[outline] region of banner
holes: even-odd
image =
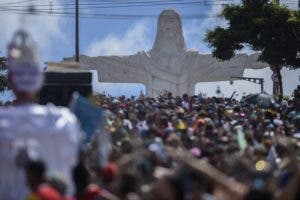
[[[70,106],[70,110],[75,114],[79,121],[82,129],[85,133],[85,135],[83,141],[85,142],[89,142],[92,137],[103,122],[103,111],[99,108],[92,104],[89,100],[84,97],[79,95],[78,93],[74,93],[73,96]]]

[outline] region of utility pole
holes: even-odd
[[[50,5],[50,10],[49,14],[52,14],[53,10],[53,4],[51,0]]]
[[[80,0],[76,0],[76,13],[75,18],[76,16],[75,23],[75,61],[78,62],[79,62],[79,5],[78,1]]]

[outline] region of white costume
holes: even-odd
[[[37,157],[43,160],[47,167],[48,175],[57,175],[61,176],[66,180],[70,189],[72,167],[76,164],[78,147],[80,140],[80,130],[76,118],[68,109],[51,106],[43,106],[35,104],[24,104],[14,107],[0,109],[0,158],[1,162],[0,169],[0,199],[11,200],[20,200],[24,199],[27,192],[26,185],[25,174],[24,170],[16,165],[16,158],[19,147],[26,147],[28,152],[31,157]]]
[[[72,168],[76,163],[79,143],[80,141],[80,130],[75,116],[65,108],[60,108],[53,106],[43,106],[32,103],[24,103],[20,102],[17,106],[0,109],[0,158],[1,162],[0,169],[0,199],[9,200],[20,200],[25,199],[27,191],[24,167],[26,163],[26,159],[21,159],[24,155],[32,159],[39,159],[45,162],[47,169],[48,175],[59,176],[63,178],[70,188],[72,182],[71,176]],[[37,55],[30,43],[28,34],[24,31],[20,30],[14,36],[12,41],[8,47],[8,73],[10,77],[10,81],[15,93],[22,92],[26,94],[37,93],[42,86],[43,78],[42,72],[38,65]]]

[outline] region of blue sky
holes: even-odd
[[[214,0],[187,0],[183,1],[169,0],[131,0],[127,1],[117,0],[112,1],[88,0],[78,0],[82,4],[95,4],[93,5],[81,5],[81,13],[95,14],[126,15],[145,15],[158,16],[163,9],[168,8],[173,8],[177,10],[182,17],[183,30],[187,47],[197,50],[202,53],[210,53],[210,50],[205,42],[203,42],[203,38],[206,31],[213,28],[218,25],[226,25],[224,21],[218,18],[208,16],[216,16],[221,10],[220,1]],[[126,55],[133,54],[140,50],[150,49],[155,38],[157,17],[143,17],[136,19],[102,19],[99,16],[95,19],[80,18],[80,53],[92,56],[107,55]],[[69,16],[55,16],[47,14],[31,16],[14,14],[21,11],[9,11],[7,8],[6,11],[0,11],[1,18],[0,19],[0,56],[5,55],[7,42],[8,44],[14,31],[20,28],[25,28],[30,32],[39,50],[42,64],[47,61],[60,61],[64,57],[69,57],[73,55],[74,49],[74,19]],[[76,0],[33,0],[29,1],[13,0],[0,0],[0,8],[4,6],[10,9],[24,9],[27,5],[31,4],[35,5],[37,9],[49,9],[51,1],[54,11],[73,12],[73,10],[68,10]],[[239,80],[237,83],[232,86],[224,82],[199,84],[195,91],[201,90],[209,95],[213,95],[216,88],[219,84],[226,94],[234,90],[250,92],[259,92],[259,86],[249,84]],[[94,85],[97,91],[109,90],[113,94],[119,94],[124,92],[137,94],[142,87],[138,86],[123,85],[122,87],[110,84],[102,85],[95,83]],[[286,81],[285,90],[288,95],[294,87],[293,85],[299,84],[299,71],[291,73],[284,71]],[[255,71],[247,69],[244,75],[265,77],[270,80],[271,72],[267,70]],[[115,7],[117,6],[130,5],[123,2],[148,2],[148,6],[140,7]],[[289,6],[294,7],[297,5],[297,0],[288,0]],[[192,15],[199,15],[202,17],[194,18],[185,18]],[[269,83],[266,88],[270,93],[271,84]],[[165,5],[154,5],[156,1]],[[180,5],[172,4],[173,2],[181,3]],[[240,2],[235,0],[225,2]],[[25,3],[12,4],[16,2],[23,2]],[[94,8],[104,6],[108,8]],[[166,2],[172,2],[169,6]]]
[[[101,48],[97,55],[110,54],[130,54],[142,49],[151,48],[155,36],[157,19],[154,17],[134,19],[102,19],[98,17],[94,19],[80,18],[80,50],[82,54],[96,54],[96,52],[91,52],[90,48],[102,42],[106,45],[108,40],[112,46],[114,41],[119,43],[119,45],[126,45],[131,47],[125,47],[109,50]],[[14,30],[20,27],[24,28],[30,31],[34,40],[36,41],[43,61],[58,61],[65,57],[73,55],[74,49],[74,19],[69,16],[38,15],[33,17],[25,15],[16,15],[14,11],[7,11],[1,14],[0,25],[5,24],[0,31],[1,36],[4,35],[4,40],[1,41],[0,46],[1,52],[5,52],[5,47],[10,38],[10,36]],[[202,17],[195,19],[185,19],[184,16],[189,15],[212,15],[218,12],[214,13],[212,5],[203,3],[193,4],[195,2],[203,2],[194,0],[182,1],[171,1],[161,0],[161,2],[183,2],[184,4],[177,5],[173,4],[156,5],[140,7],[113,8],[113,6],[124,5],[116,3],[108,4],[102,4],[101,1],[93,0],[81,0],[80,4],[91,3],[97,4],[97,6],[109,5],[110,8],[90,8],[93,6],[82,5],[81,13],[97,14],[140,15],[147,15],[158,16],[163,9],[168,8],[174,8],[183,16],[182,20],[185,32],[188,37],[186,37],[187,46],[199,49],[200,51],[209,52],[205,44],[201,41],[202,36],[205,31],[201,29],[201,24],[206,22],[208,18]],[[47,8],[49,7],[40,7],[52,1],[53,9],[62,9],[65,7],[66,11],[73,12],[73,10],[69,10],[70,6],[65,6],[65,4],[74,2],[74,0],[34,0],[30,3],[26,2],[17,6],[25,6],[31,4],[36,5],[36,9]],[[145,41],[126,41],[126,34],[130,34],[130,30],[142,35],[131,39],[138,40],[142,38]],[[0,0],[0,5],[7,3],[18,2],[21,0]],[[25,9],[22,7],[16,7],[14,5],[5,5],[12,9]],[[220,1],[212,0],[206,2],[214,2],[219,7]],[[217,21],[217,18],[211,21]],[[9,21],[13,23],[6,24]],[[152,1],[146,0],[147,3]],[[119,2],[127,2],[125,1],[116,1]],[[145,2],[143,0],[138,1]]]

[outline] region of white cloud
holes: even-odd
[[[207,43],[202,40],[206,37],[205,36],[206,32],[213,29],[218,26],[222,26],[222,27],[226,26],[226,22],[223,18],[216,17],[220,12],[222,7],[220,6],[222,5],[214,4],[207,13],[209,17],[202,19],[204,20],[197,19],[186,21],[184,21],[183,28],[185,40],[186,42],[187,48],[192,49],[197,49],[199,52],[204,53],[210,53],[211,51]]]
[[[6,11],[1,13],[0,24],[0,38],[1,36],[0,45],[1,55],[6,55],[6,48],[7,44],[11,41],[12,36],[15,31],[22,28],[28,31],[35,42],[38,49],[41,57],[41,61],[43,61],[51,56],[52,53],[57,46],[54,46],[53,41],[55,39],[57,39],[61,42],[67,42],[67,38],[64,34],[62,30],[63,24],[64,26],[64,21],[62,17],[55,16],[41,15],[26,15],[16,14],[15,15],[16,11]],[[53,3],[58,9],[61,5],[59,0],[52,0]],[[0,4],[9,2],[6,0],[0,0]],[[28,5],[26,4],[17,4],[20,5]]]
[[[298,0],[283,0],[279,2],[282,4],[288,6],[288,8],[296,10],[299,9],[298,6]]]
[[[121,36],[117,36],[113,34],[111,34],[104,38],[98,41],[97,40],[90,44],[86,50],[86,54],[90,56],[109,55],[128,55],[136,53],[137,51],[146,49],[150,47],[152,41],[150,41],[149,36],[150,31],[148,27],[149,27],[149,21],[145,20],[141,20],[136,23],[132,26],[128,28],[125,34]]]

